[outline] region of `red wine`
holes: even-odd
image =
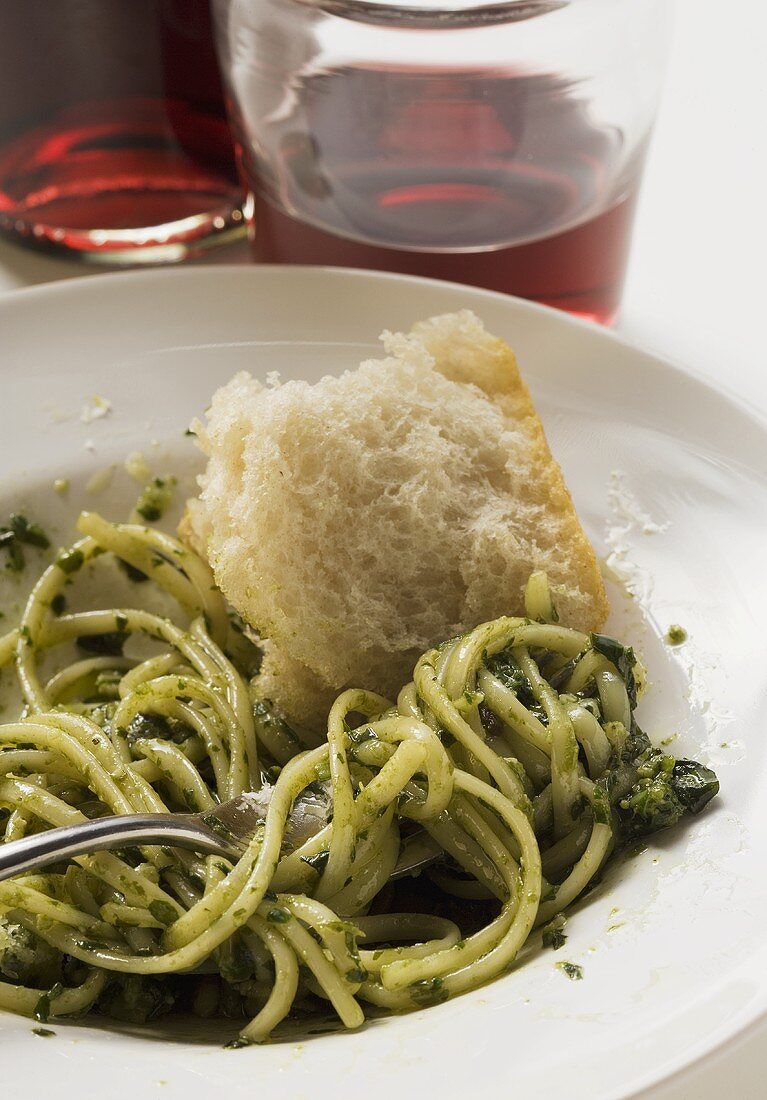
[[[95,257],[139,259],[138,251],[147,248],[169,258],[218,234],[224,237],[237,226],[241,196],[214,49],[207,0],[4,0],[0,6],[0,228],[27,242],[77,250]]]
[[[641,152],[624,165],[621,133],[597,126],[573,89],[554,77],[507,73],[436,73],[355,68],[315,74],[296,81],[293,112],[272,125],[277,164],[256,157],[245,142],[242,126],[234,123],[243,176],[255,199],[253,249],[261,262],[334,264],[396,271],[469,283],[530,298],[608,323],[615,317],[620,298],[635,205]]]

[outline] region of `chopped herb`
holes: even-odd
[[[556,968],[566,975],[567,978],[572,981],[579,981],[583,979],[583,970],[581,966],[565,961],[555,963]]]
[[[175,994],[166,983],[139,975],[126,973],[112,976],[104,991],[99,998],[97,1005],[102,1012],[117,1019],[133,1023],[145,1023],[166,1014],[174,1006]]]
[[[512,691],[528,710],[544,724],[548,724],[548,717],[538,701],[530,683],[527,677],[514,659],[512,653],[512,643],[506,649],[488,658],[485,662],[488,671],[498,679],[501,683]]]
[[[595,824],[600,824],[609,825],[611,822],[611,810],[609,800],[602,786],[596,785],[593,790],[592,801],[592,806],[591,806]]]
[[[191,729],[184,723],[176,719],[154,714],[143,713],[135,716],[128,726],[126,733],[129,744],[139,740],[152,739],[160,739],[170,741],[176,744],[182,744],[189,739],[192,733]]]
[[[64,987],[60,982],[56,982],[47,992],[43,993],[38,1000],[33,1013],[34,1019],[41,1023],[46,1023],[49,1018],[53,1002],[64,992]]]
[[[7,526],[0,527],[0,549],[6,550],[8,557],[7,568],[12,572],[21,572],[25,564],[25,560],[22,546],[26,545],[46,550],[50,545],[50,540],[41,527],[35,523],[30,523],[26,517],[17,513],[11,515]]]
[[[686,759],[677,759],[672,772],[672,780],[676,794],[687,813],[696,814],[702,811],[707,804],[719,791],[719,782],[714,772],[698,762]]]
[[[59,616],[66,610],[67,603],[65,595],[63,593],[59,593],[53,597],[50,603],[50,609],[54,615]]]
[[[287,909],[280,907],[272,907],[267,914],[267,920],[272,923],[281,924],[288,923],[291,919],[291,914]]]
[[[320,874],[324,871],[327,865],[330,853],[327,849],[319,852],[312,856],[308,857],[301,857],[301,860],[307,864]]]
[[[162,478],[154,477],[144,489],[139,498],[136,505],[136,511],[147,522],[155,522],[161,519],[172,501],[172,496],[175,485],[175,478]]]
[[[564,933],[564,929],[566,925],[567,919],[564,913],[559,913],[547,924],[543,927],[542,944],[546,947],[550,947],[554,950],[560,949],[566,942],[567,938]]]
[[[55,1036],[56,1032],[50,1029],[41,1027],[32,1029],[32,1033],[40,1037],[46,1038]]]
[[[425,979],[411,983],[408,987],[412,1001],[421,1007],[427,1007],[442,1003],[448,999],[449,993],[444,987],[444,982],[440,977]]]
[[[299,743],[296,735],[286,720],[269,699],[258,699],[253,705],[253,714],[257,737],[268,742],[270,735],[274,735],[284,738],[291,744],[297,747]]]
[[[351,742],[356,745],[360,745],[371,740],[378,740],[375,732],[368,726],[362,726],[349,731],[349,737]]]
[[[118,631],[100,634],[81,636],[76,639],[77,646],[85,652],[105,656],[122,656],[126,636],[124,632]]]
[[[12,514],[10,518],[10,528],[20,542],[42,549],[48,549],[50,545],[50,540],[38,524],[29,522],[23,515]]]
[[[361,967],[359,967],[348,970],[345,976],[347,981],[358,984],[366,981],[368,977],[367,971]]]
[[[62,551],[56,560],[56,564],[66,575],[70,575],[78,571],[84,563],[84,557],[83,553],[79,548],[67,551]]]
[[[687,641],[688,637],[687,631],[681,626],[677,624],[672,624],[668,629],[666,636],[666,640],[670,646],[678,646]]]
[[[6,551],[8,555],[8,560],[5,567],[11,572],[19,573],[24,569],[25,561],[23,552],[14,533],[7,529],[0,529],[0,548]]]
[[[164,925],[170,925],[178,918],[178,914],[175,909],[171,904],[160,899],[151,902],[148,907],[149,911],[154,918]]]
[[[489,657],[485,662],[488,669],[498,680],[516,694],[526,685],[529,689],[529,684],[523,671],[512,658],[508,649]]]
[[[130,581],[134,583],[142,583],[148,581],[148,575],[128,562],[118,558],[118,565],[125,573]]]
[[[675,825],[685,813],[698,814],[719,791],[719,782],[713,771],[695,761],[679,760],[654,750],[637,768],[637,779],[625,797],[618,802],[616,809],[624,835],[629,838],[643,837],[661,829]]]

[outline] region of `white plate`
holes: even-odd
[[[593,541],[636,590],[632,600],[615,584],[612,631],[635,642],[651,671],[651,690],[639,713],[642,725],[659,738],[679,732],[673,748],[712,761],[720,774],[723,794],[702,818],[656,842],[608,879],[570,918],[566,949],[530,952],[514,972],[477,992],[422,1012],[377,1022],[360,1031],[237,1051],[219,1049],[228,1029],[217,1022],[212,1043],[194,1045],[92,1024],[55,1025],[55,1039],[34,1037],[30,1022],[4,1015],[2,1029],[14,1042],[14,1059],[3,1062],[4,1085],[21,1096],[32,1080],[61,1099],[109,1094],[111,1099],[258,1095],[303,1100],[431,1096],[489,1098],[504,1095],[600,1100],[630,1096],[714,1049],[767,1010],[766,902],[767,818],[764,813],[767,580],[763,537],[767,526],[767,427],[744,408],[689,374],[561,314],[505,297],[435,282],[333,270],[219,267],[100,277],[26,291],[0,303],[4,407],[0,516],[19,504],[67,540],[77,508],[86,504],[118,519],[136,493],[120,467],[109,490],[97,496],[82,492],[88,477],[140,447],[158,472],[174,469],[189,481],[197,459],[183,429],[205,406],[213,389],[238,369],[312,379],[357,363],[383,327],[398,328],[430,314],[469,306],[514,346]],[[112,414],[85,424],[79,410],[94,392],[113,401]],[[687,627],[690,643],[672,651],[661,639],[674,621]],[[564,957],[584,967],[584,981],[571,983],[553,964]],[[55,475],[73,479],[66,500],[51,490]],[[5,580],[5,603],[20,597]]]

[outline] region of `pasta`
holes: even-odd
[[[602,636],[588,636],[559,625],[545,575],[533,574],[527,587],[527,617],[489,621],[425,654],[395,702],[358,688],[343,692],[330,710],[326,740],[287,726],[265,701],[253,697],[247,671],[256,650],[229,615],[206,563],[168,534],[137,524],[113,524],[92,513],[78,520],[81,540],[58,556],[34,587],[18,628],[0,640],[0,666],[14,664],[25,702],[23,716],[0,727],[0,797],[5,841],[100,814],[206,810],[245,791],[262,787],[269,793],[266,820],[238,861],[157,847],[96,854],[0,883],[0,1007],[39,1019],[82,1014],[93,1008],[119,1018],[150,1019],[176,1004],[204,1015],[247,1016],[239,1043],[265,1040],[292,1011],[315,1013],[324,1001],[348,1029],[363,1024],[366,1008],[398,1012],[434,1004],[478,986],[509,969],[535,928],[554,920],[586,890],[619,842],[701,809],[718,787],[709,769],[654,751],[632,716],[642,672],[631,651]],[[63,598],[78,573],[104,553],[114,554],[139,580],[147,577],[177,602],[185,624],[135,608],[68,612]],[[484,918],[473,930],[447,915],[395,909],[390,879],[405,840],[414,837],[439,857],[420,877],[431,893]],[[285,840],[292,808],[313,792],[333,810],[295,850]],[[81,652],[52,675],[42,674],[45,655],[78,644]],[[150,639],[144,655],[125,656],[124,642]]]

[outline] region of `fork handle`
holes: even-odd
[[[175,815],[153,814],[138,814],[106,817],[52,829],[0,845],[0,881],[21,873],[77,856],[103,850],[144,845],[160,845],[182,847],[209,854],[217,854],[230,858],[237,852],[225,839],[216,835],[192,815],[185,818]]]

